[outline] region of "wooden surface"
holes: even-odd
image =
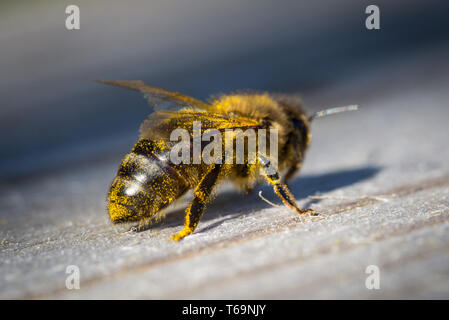
[[[50,298],[67,299],[90,298],[313,298],[449,298],[449,106],[447,48],[436,55],[430,52],[372,71],[368,79],[364,74],[304,98],[313,105],[328,105],[337,100],[363,104],[361,111],[318,120],[313,125],[313,142],[301,173],[292,184],[292,190],[301,206],[315,208],[321,215],[317,217],[299,217],[286,210],[271,207],[254,194],[247,196],[239,195],[225,185],[216,200],[208,209],[195,234],[178,243],[171,243],[168,237],[182,228],[184,210],[188,197],[168,212],[166,219],[149,231],[141,233],[127,233],[128,226],[112,226],[105,211],[105,194],[121,157],[105,157],[26,178],[13,183],[3,182],[0,187],[0,298]],[[77,265],[80,269],[80,290],[68,290],[65,285],[67,265]],[[365,286],[367,265],[377,265],[380,271],[380,290],[368,290]],[[260,188],[268,199],[279,203],[269,187]],[[310,195],[344,198],[339,200],[309,199]],[[433,59],[442,62],[431,67],[426,62]]]

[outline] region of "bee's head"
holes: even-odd
[[[300,136],[305,148],[306,148],[310,145],[311,141],[311,137],[310,123],[304,114],[302,112],[302,114],[290,118],[293,125],[294,130],[298,136]]]
[[[292,133],[291,142],[295,144],[295,148],[298,152],[302,152],[309,146],[311,141],[311,137],[310,122],[307,117],[301,100],[298,96],[289,96],[280,95],[274,96],[284,111],[290,123],[289,126]]]
[[[130,182],[123,179],[121,176],[117,176],[111,185],[110,190],[108,194],[107,200],[108,204],[107,205],[110,218],[113,223],[118,223],[136,221],[141,218],[139,206],[139,194],[132,188],[136,188],[135,183]]]

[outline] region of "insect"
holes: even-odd
[[[213,199],[216,186],[223,180],[230,180],[238,187],[249,192],[259,183],[264,180],[273,186],[274,191],[286,206],[300,214],[315,214],[314,209],[302,209],[298,207],[291,192],[286,184],[298,170],[303,162],[305,152],[311,141],[310,123],[315,118],[334,113],[356,110],[358,106],[348,106],[324,110],[307,117],[300,99],[296,97],[263,93],[239,93],[219,96],[206,103],[189,96],[146,85],[141,81],[99,81],[99,82],[142,92],[154,110],[140,128],[140,137],[130,153],[125,156],[111,185],[107,197],[107,206],[110,218],[115,223],[138,221],[137,231],[145,230],[155,220],[161,217],[161,211],[177,200],[189,190],[193,190],[193,199],[186,210],[183,230],[171,236],[171,240],[177,241],[193,233],[198,225],[208,203]],[[266,153],[256,155],[256,161],[251,162],[247,156],[243,162],[234,163],[223,160],[212,163],[175,163],[170,160],[170,153],[176,142],[171,140],[171,132],[178,127],[188,130],[190,139],[193,139],[193,123],[200,120],[202,133],[213,128],[223,135],[233,129],[254,129],[277,130],[277,149],[280,155],[276,160],[277,166],[273,166],[274,160]],[[266,142],[269,146],[271,140]]]

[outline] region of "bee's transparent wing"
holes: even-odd
[[[141,134],[141,138],[152,139],[162,139],[169,140],[170,134],[176,128],[185,129],[189,132],[192,132],[194,122],[200,122],[202,130],[215,129],[223,132],[228,129],[240,129],[245,130],[251,128],[255,129],[263,127],[257,120],[242,117],[238,117],[230,115],[203,111],[199,111],[188,109],[177,111],[161,111],[155,112],[146,120],[142,124],[140,130]]]
[[[170,110],[175,111],[184,108],[190,108],[208,111],[212,111],[212,107],[205,103],[192,97],[177,92],[173,92],[159,88],[146,85],[143,81],[139,80],[127,81],[118,81],[96,80],[95,81],[106,84],[120,87],[132,90],[139,91],[144,94],[145,98],[147,99],[150,106],[152,106],[154,111]]]

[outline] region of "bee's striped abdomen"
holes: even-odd
[[[184,180],[172,166],[167,155],[167,151],[162,150],[153,142],[149,140],[139,140],[130,153],[124,157],[117,174],[110,188],[108,196],[108,207],[110,218],[114,222],[136,221],[146,217],[150,217],[155,215],[159,211],[170,204],[188,190],[188,185]]]

